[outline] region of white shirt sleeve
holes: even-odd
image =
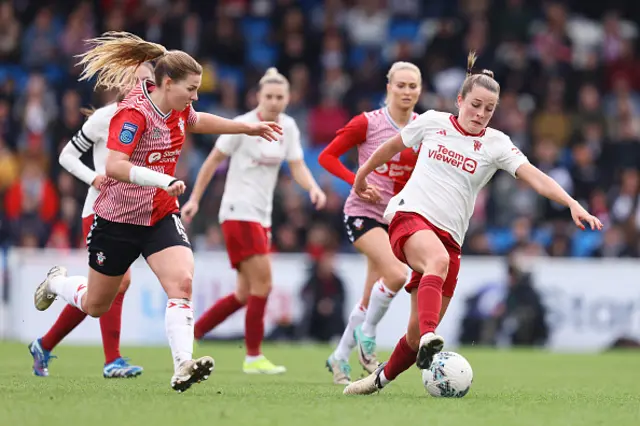
[[[98,175],[95,171],[86,166],[80,159],[83,154],[87,152],[97,143],[104,141],[108,134],[108,127],[111,117],[107,110],[101,108],[94,112],[87,120],[80,129],[65,146],[61,152],[59,159],[60,165],[77,178],[89,185],[93,182]]]
[[[285,157],[287,161],[291,161],[302,160],[304,157],[304,155],[300,139],[301,139],[300,131],[296,123],[292,119],[291,131],[286,140],[287,144]]]
[[[241,141],[240,135],[231,135],[225,134],[227,135],[221,135],[217,140],[215,146],[217,148],[225,155],[230,156],[234,154],[237,150],[240,145]]]
[[[431,116],[430,111],[426,111],[402,129],[400,134],[403,142],[405,146],[410,147],[415,147],[421,144],[423,140],[424,135],[426,128],[431,120],[432,120]]]
[[[508,136],[504,135],[504,137],[500,138],[498,148],[494,155],[494,163],[497,168],[504,170],[511,174],[515,179],[517,170],[521,165],[529,162],[528,158],[514,145]]]

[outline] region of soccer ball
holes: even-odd
[[[434,397],[457,398],[464,397],[468,392],[473,381],[473,371],[468,361],[460,354],[453,352],[440,352],[435,356],[429,369],[422,370],[422,376],[423,384],[427,392]]]

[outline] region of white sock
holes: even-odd
[[[264,355],[260,354],[262,355],[252,356],[246,355],[245,358],[245,362],[250,363],[264,358]]]
[[[191,301],[184,299],[169,299],[167,303],[165,318],[165,327],[174,362],[174,371],[177,371],[180,364],[186,360],[191,360],[193,352],[194,332],[194,316]]]
[[[349,360],[350,354],[356,344],[353,336],[355,328],[363,322],[366,316],[367,308],[363,307],[359,301],[353,309],[351,313],[345,330],[334,353],[335,358],[340,360],[347,361]]]
[[[84,312],[82,308],[82,298],[87,290],[87,278],[83,276],[55,276],[49,282],[49,287],[51,291],[71,305]]]
[[[362,328],[363,334],[368,337],[375,337],[377,325],[382,319],[386,313],[396,293],[392,291],[384,284],[382,280],[378,280],[373,287],[366,316]]]
[[[384,369],[382,370],[379,376],[380,383],[382,387],[383,387],[390,383],[391,381],[386,378],[384,371]]]

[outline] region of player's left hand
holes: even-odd
[[[326,204],[326,194],[318,187],[315,186],[310,189],[309,194],[310,200],[315,207],[317,211],[323,209]]]
[[[274,122],[262,122],[258,123],[249,123],[249,129],[246,134],[252,136],[259,136],[268,141],[273,142],[279,140],[279,138],[283,133],[282,127],[278,123]]]
[[[581,229],[585,230],[586,228],[583,222],[586,222],[589,226],[591,230],[602,230],[603,226],[600,220],[596,217],[587,212],[576,200],[570,206],[571,214],[575,224]]]

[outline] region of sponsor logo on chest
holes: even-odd
[[[428,154],[428,158],[437,161],[442,162],[451,166],[459,169],[470,174],[474,174],[479,163],[474,159],[465,156],[454,150],[448,148],[442,144],[438,144],[437,149],[429,149]]]
[[[147,156],[147,165],[153,165],[162,164],[175,163],[177,162],[181,152],[181,149],[169,149],[167,150],[159,150],[151,151]]]

